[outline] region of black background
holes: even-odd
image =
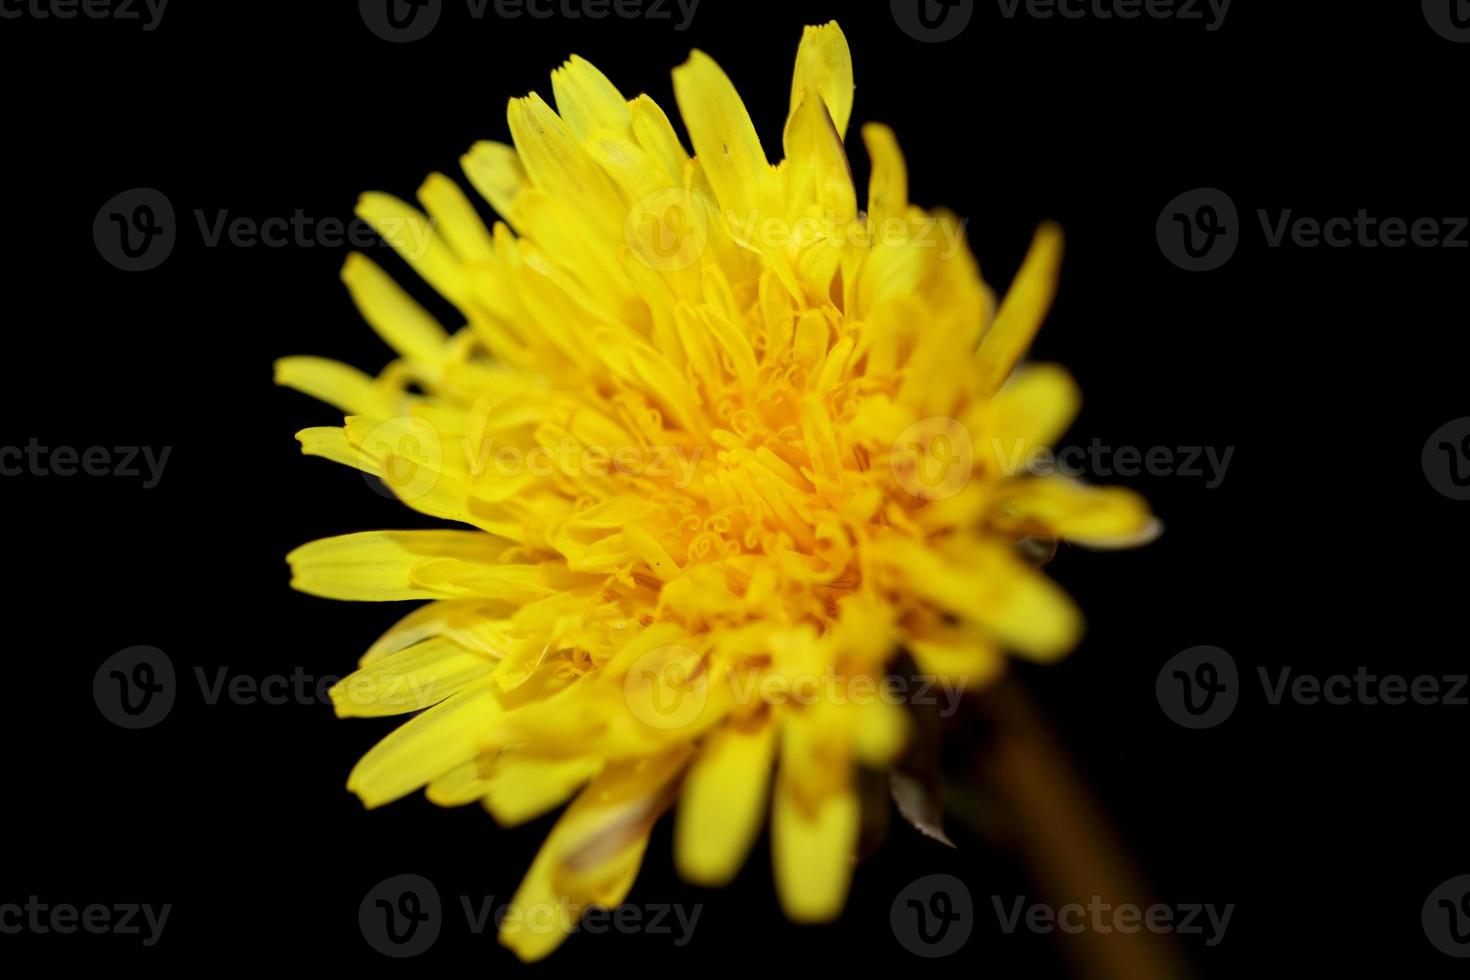
[[[173,447],[157,488],[118,478],[4,477],[7,562],[1,901],[173,903],[158,946],[119,936],[0,936],[0,956],[95,957],[130,967],[165,961],[383,969],[357,928],[357,902],[381,878],[408,871],[431,877],[450,909],[439,944],[408,967],[520,970],[509,952],[464,928],[456,895],[509,897],[552,820],[504,832],[476,807],[441,812],[417,796],[369,814],[342,786],[349,767],[392,723],[335,721],[325,705],[205,704],[193,673],[340,675],[403,607],[333,603],[289,592],[283,554],[315,536],[423,523],[346,469],[297,455],[295,430],[336,421],[334,410],[272,384],[271,361],[298,352],[337,357],[374,372],[390,355],[356,315],[337,276],[345,248],[205,247],[192,213],[349,219],[357,193],[376,188],[408,198],[431,169],[450,173],[474,139],[506,139],[506,97],[550,89],[547,72],[573,51],[674,111],[669,71],[696,45],[717,58],[744,94],[767,148],[777,148],[800,26],[838,17],[852,45],[858,83],[854,122],[892,122],[909,160],[914,201],[957,211],[991,284],[1007,284],[1039,219],[1059,219],[1070,243],[1059,301],[1034,351],[1073,370],[1087,401],[1067,444],[1236,447],[1224,483],[1145,475],[1123,481],[1148,495],[1168,529],[1150,548],[1110,555],[1064,550],[1052,570],[1089,614],[1089,637],[1064,665],[1022,672],[1164,900],[1237,905],[1223,943],[1184,942],[1198,976],[1233,977],[1255,968],[1316,974],[1344,966],[1426,978],[1464,970],[1426,942],[1419,906],[1441,880],[1470,871],[1463,813],[1465,707],[1266,706],[1253,679],[1234,718],[1209,732],[1177,728],[1155,702],[1154,677],[1169,655],[1203,642],[1227,648],[1250,679],[1259,665],[1313,672],[1464,673],[1462,577],[1468,507],[1434,492],[1419,465],[1428,434],[1467,410],[1463,249],[1267,248],[1255,211],[1413,218],[1466,215],[1463,94],[1470,51],[1431,32],[1417,4],[1234,3],[1220,31],[1178,20],[1007,20],[987,1],[959,39],[924,45],[899,31],[886,3],[702,1],[688,31],[650,20],[471,20],[454,1],[428,39],[393,46],[368,33],[354,5],[173,3],[155,32],[117,21],[0,20],[4,121],[5,377],[0,445]],[[630,901],[704,903],[691,945],[648,935],[575,936],[541,970],[804,967],[971,971],[994,977],[1066,975],[1054,940],[999,931],[988,898],[1027,893],[1023,866],[958,826],[956,853],[900,829],[858,870],[845,916],[832,926],[795,928],[777,911],[764,841],[732,888],[705,892],[675,878],[667,820],[657,830]],[[911,878],[944,870],[962,877],[977,900],[977,932],[959,954],[934,962],[906,954],[888,929],[888,903]],[[180,673],[180,700],[163,724],[133,733],[107,723],[89,694],[94,671],[110,653],[137,643],[165,649]],[[1155,240],[1155,218],[1174,195],[1201,185],[1227,190],[1241,211],[1243,244],[1222,270],[1191,275],[1166,262]],[[179,243],[160,269],[128,274],[105,263],[92,242],[92,218],[113,194],[139,185],[163,190],[179,215]],[[851,140],[860,187],[868,166]]]

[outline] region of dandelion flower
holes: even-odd
[[[769,816],[775,880],[782,908],[793,921],[826,921],[843,909],[860,822],[854,771],[889,766],[906,743],[909,716],[889,698],[858,696],[854,680],[881,681],[900,649],[926,674],[973,687],[996,677],[1008,654],[1049,662],[1075,646],[1082,620],[1068,597],[1023,556],[1023,541],[1064,539],[1100,547],[1141,543],[1156,529],[1146,505],[1130,492],[1028,473],[1018,463],[1062,434],[1079,405],[1073,381],[1057,366],[1016,367],[1050,305],[1061,255],[1060,231],[1042,226],[1008,294],[997,305],[952,214],[915,208],[894,132],[876,123],[861,129],[872,173],[862,210],[843,144],[855,92],[847,39],[835,23],[806,29],[797,54],[780,164],[772,164],[730,79],[698,50],[672,76],[691,154],[660,107],[645,95],[629,100],[593,66],[576,56],[551,75],[556,110],[535,94],[509,101],[510,144],[483,141],[461,159],[465,177],[501,218],[488,230],[457,183],[434,173],[417,193],[423,210],[385,194],[365,194],[357,210],[465,320],[451,334],[368,257],[350,255],[342,276],[363,317],[399,355],[377,378],[320,357],[283,358],[276,378],[343,411],[345,424],[301,431],[303,450],[376,475],[408,506],[458,529],[363,532],[315,541],[289,555],[294,587],[320,597],[363,601],[428,600],[387,632],[331,694],[340,716],[415,715],[361,758],[347,785],[371,808],[420,790],[442,806],[479,803],[506,826],[567,806],[525,876],[513,904],[566,914],[506,920],[500,940],[529,961],[555,950],[586,906],[617,906],[633,884],[654,822],[675,809],[675,864],[686,879],[712,885],[732,879]]]

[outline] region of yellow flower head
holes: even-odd
[[[419,713],[360,760],[348,786],[372,807],[421,789],[444,806],[480,801],[503,825],[525,821],[572,800],[534,861],[514,904],[567,912],[507,920],[500,939],[527,960],[553,951],[586,905],[618,905],[634,881],[653,822],[676,805],[676,862],[685,878],[712,885],[733,877],[770,810],[776,883],[785,912],[798,922],[831,918],[843,907],[858,828],[854,767],[885,767],[905,743],[908,715],[874,690],[901,647],[925,674],[972,687],[996,676],[1006,652],[1046,661],[1076,643],[1081,619],[1066,596],[1019,554],[1023,538],[1067,539],[1098,546],[1138,543],[1154,531],[1147,507],[1131,493],[1021,473],[1019,463],[1062,433],[1079,404],[1073,382],[1055,366],[1013,371],[1050,305],[1062,247],[1057,228],[1042,227],[1008,296],[996,307],[953,215],[910,205],[904,161],[888,127],[862,128],[872,174],[862,210],[843,146],[855,91],[847,41],[835,23],[806,29],[797,54],[781,162],[772,166],[731,80],[701,51],[674,72],[675,94],[694,154],[647,95],[628,100],[593,66],[575,57],[551,75],[556,111],[535,94],[509,102],[510,144],[480,142],[462,160],[465,176],[503,219],[488,231],[455,181],[435,173],[417,193],[425,213],[387,194],[364,195],[358,211],[466,320],[452,336],[367,257],[351,255],[342,275],[363,317],[401,355],[377,379],[318,357],[282,359],[277,379],[342,409],[346,424],[302,431],[303,450],[374,473],[410,507],[467,529],[365,532],[310,543],[288,556],[298,590],[349,600],[431,600],[390,629],[332,693],[341,716]]]

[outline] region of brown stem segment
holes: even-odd
[[[1103,810],[1088,790],[1056,734],[1014,673],[980,694],[980,703],[993,726],[993,740],[980,755],[979,777],[992,788],[1001,805],[1010,811],[1009,829],[1028,864],[1040,896],[1053,908],[1070,903],[1088,904],[1095,895],[1115,907],[1126,902],[1143,909],[1152,903],[1143,876],[1103,817]],[[1099,931],[1090,927],[1074,934],[1057,933],[1063,951],[1082,980],[1186,980],[1191,975],[1176,937],[1139,928],[1138,932]]]

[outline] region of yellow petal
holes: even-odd
[[[1117,487],[1093,487],[1064,476],[1054,475],[1018,481],[1008,486],[994,501],[993,523],[1009,534],[1062,538],[1090,547],[1102,549],[1131,547],[1149,543],[1162,529],[1144,499],[1132,491]]]
[[[684,187],[686,168],[690,159],[667,116],[658,104],[646,95],[641,95],[628,103],[634,135],[642,149],[660,165],[669,187]]]
[[[580,211],[580,225],[585,233],[602,234],[608,241],[621,236],[624,213],[623,201],[612,182],[587,153],[569,127],[540,96],[533,93],[526,97],[511,100],[507,114],[511,134],[522,165],[537,189],[553,199]]]
[[[357,216],[370,224],[387,243],[434,289],[462,309],[467,308],[472,292],[469,277],[457,257],[424,214],[398,198],[383,193],[371,192],[361,196],[355,211]]]
[[[493,260],[494,250],[491,235],[469,199],[455,182],[442,173],[433,173],[426,180],[417,193],[419,200],[455,255],[463,262],[487,262]]]
[[[615,136],[631,138],[631,118],[627,102],[618,90],[606,76],[583,58],[573,55],[562,67],[552,72],[553,91],[559,115],[577,136],[585,140],[599,130],[608,132]]]
[[[357,416],[349,417],[344,431],[348,441],[364,462],[359,468],[378,476],[397,498],[416,511],[447,520],[469,524],[491,533],[503,533],[503,529],[478,514],[476,502],[503,499],[523,489],[529,478],[518,481],[511,479],[471,487],[470,463],[463,434],[444,430],[422,415],[407,415],[381,420]]]
[[[374,379],[353,367],[329,359],[307,356],[281,358],[275,364],[275,383],[295,389],[329,404],[346,413],[383,417],[396,414],[396,403],[390,393],[378,386]]]
[[[856,216],[856,195],[848,160],[838,131],[824,104],[813,89],[793,108],[784,133],[787,175],[793,199],[797,201],[811,201],[834,234],[840,234]],[[823,250],[814,254],[836,259],[840,257],[839,250],[831,241],[822,240],[814,243],[812,248]]]
[[[822,26],[806,26],[799,46],[791,91],[790,111],[793,115],[809,87],[819,92],[840,138],[845,134],[852,108],[854,91],[853,70],[848,43],[836,20]]]
[[[589,905],[613,908],[622,902],[636,877],[652,825],[673,800],[674,783],[689,759],[688,749],[682,747],[655,758],[612,765],[588,785],[554,827],[511,901],[521,914],[502,920],[498,940],[526,962],[542,959],[561,944]]]
[[[686,776],[679,802],[675,835],[675,857],[681,875],[693,883],[710,886],[725,885],[735,876],[757,836],[765,816],[776,727],[767,717],[741,724],[732,722],[714,731],[706,740],[697,759]]]
[[[881,234],[887,222],[903,219],[908,209],[908,183],[906,165],[893,130],[887,126],[877,123],[867,123],[862,128],[862,135],[871,163],[871,168],[867,208],[870,221]]]
[[[304,455],[321,457],[374,474],[378,473],[376,464],[360,452],[348,441],[344,427],[313,427],[302,430],[295,434]]]
[[[849,767],[843,757],[831,758],[831,746],[823,746],[818,734],[803,731],[804,724],[787,724],[784,736],[772,815],[772,851],[778,895],[787,917],[796,922],[822,922],[836,917],[842,911],[850,882],[861,815]],[[822,784],[836,784],[813,792],[811,779],[816,774]]]
[[[579,787],[596,775],[604,763],[596,754],[563,759],[539,757],[512,750],[499,756],[491,766],[485,781],[484,805],[501,826],[515,826],[540,816],[565,802]]]
[[[460,646],[497,659],[507,651],[507,642],[504,635],[505,620],[495,619],[491,603],[467,600],[433,602],[418,608],[401,619],[386,631],[359,660],[359,667],[365,667],[387,656],[434,637],[448,637]]]
[[[769,163],[748,113],[733,84],[715,61],[701,51],[694,50],[686,63],[673,71],[676,98],[697,157],[722,209],[733,212],[740,221],[767,217],[765,190],[772,178]]]
[[[974,447],[977,465],[984,471],[995,475],[1016,476],[1025,472],[1035,452],[1055,444],[1074,419],[1081,403],[1080,391],[1068,373],[1057,365],[1032,365],[1018,370],[995,395],[972,419],[971,431],[985,435]]]
[[[993,391],[999,388],[1028,348],[1049,310],[1056,291],[1063,249],[1063,237],[1059,227],[1049,222],[1039,227],[1015,280],[1003,299],[994,319],[981,341],[976,355],[983,391]]]
[[[338,717],[373,717],[408,713],[436,704],[457,693],[494,670],[495,660],[472,652],[447,639],[432,638],[377,660],[340,681],[328,691]]]
[[[904,643],[921,670],[942,680],[970,689],[982,687],[1000,676],[1005,667],[1005,658],[995,642],[978,630],[936,624],[921,629]]]
[[[660,165],[633,141],[600,135],[586,141],[584,145],[589,154],[618,185],[630,200],[643,205],[638,211],[649,209],[642,199],[667,187],[667,180]],[[676,200],[682,192],[672,191]],[[627,226],[625,222],[625,237],[627,237]]]
[[[517,200],[532,186],[514,146],[498,142],[482,141],[474,144],[468,153],[461,157],[461,166],[471,184],[491,205],[500,216],[513,227],[520,228]]]
[[[349,776],[348,789],[357,794],[368,808],[377,807],[402,797],[474,758],[481,742],[505,713],[492,688],[483,684],[461,692],[409,720],[380,742],[362,758]]]
[[[463,806],[481,799],[486,789],[480,760],[476,758],[459,765],[432,780],[426,788],[426,798],[436,805],[446,807]]]
[[[378,265],[360,253],[352,252],[344,263],[341,276],[361,314],[378,335],[404,357],[429,365],[439,366],[444,359],[449,338],[441,325],[415,301]]]
[[[467,577],[477,573],[493,574],[497,569],[496,557],[507,546],[503,540],[475,532],[429,531],[386,531],[357,533],[317,540],[299,547],[286,557],[293,571],[292,586],[304,592],[328,598],[373,601],[445,597],[432,588],[418,584],[419,573],[432,568],[434,581],[447,583],[455,579],[455,572]]]
[[[851,701],[840,706],[847,718],[854,757],[857,762],[874,769],[882,769],[890,766],[907,745],[911,730],[908,712],[901,706],[884,699],[883,695],[863,695],[860,701],[855,693]],[[873,688],[876,692],[885,678],[876,676],[873,680]],[[919,683],[915,678],[905,678],[905,683]],[[848,684],[853,685],[857,681],[849,677]],[[925,696],[933,696],[932,690]]]
[[[951,614],[981,623],[1014,652],[1040,660],[1054,660],[1070,651],[1080,637],[1083,623],[1079,611],[1060,587],[1026,565],[1002,545],[976,542],[965,547],[962,553],[943,555],[916,542],[888,540],[880,548],[881,558],[901,576],[906,589],[924,597]]]

